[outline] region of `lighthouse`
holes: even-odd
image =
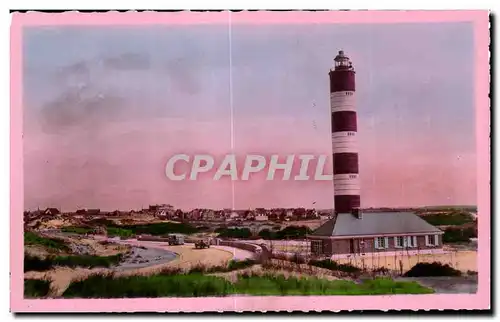
[[[335,211],[338,213],[350,213],[359,208],[360,204],[359,167],[358,159],[357,136],[357,121],[355,87],[355,72],[352,63],[342,50],[338,54],[334,60],[334,67],[330,69],[329,75],[330,83],[331,115],[334,188],[334,195]]]

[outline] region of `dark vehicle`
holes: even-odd
[[[209,248],[210,247],[210,243],[208,241],[202,240],[197,240],[195,243],[195,247],[196,249],[200,249]]]
[[[171,245],[184,245],[184,236],[175,234],[173,234],[168,236],[168,244]]]

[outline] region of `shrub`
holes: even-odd
[[[172,233],[191,234],[198,232],[196,228],[188,224],[184,223],[161,222],[163,223],[157,223],[138,225],[125,225],[117,226],[119,225],[108,226],[108,230],[111,228],[119,228],[131,231],[134,235],[143,234],[147,234],[155,236],[159,236]]]
[[[25,232],[24,235],[24,244],[27,245],[38,245],[52,249],[65,251],[69,251],[70,249],[66,242],[63,240],[55,238],[42,237],[32,232]]]
[[[281,230],[276,231],[272,231],[268,229],[264,229],[260,231],[258,235],[262,238],[268,240],[272,240],[295,239],[302,239],[306,237],[306,235],[312,233],[311,229],[305,226],[289,226]],[[278,227],[279,230],[279,226],[277,226],[272,229]]]
[[[24,260],[24,272],[33,271],[46,271],[56,266],[75,267],[86,267],[90,268],[101,267],[110,267],[117,264],[121,261],[123,254],[119,254],[110,256],[74,255],[76,256],[50,256],[44,259],[34,256],[25,253]]]
[[[80,234],[89,234],[94,232],[94,228],[84,227],[68,226],[70,227],[63,227],[61,230],[62,232]]]
[[[336,262],[329,259],[325,259],[327,260],[310,260],[308,264],[310,265],[335,271],[342,271],[348,273],[357,273],[361,272],[361,269],[357,267],[353,266],[349,264],[340,264]]]
[[[468,212],[458,210],[454,210],[449,213],[441,213],[426,215],[421,217],[429,223],[436,226],[443,225],[457,225],[457,226],[472,222],[475,220]]]
[[[48,259],[42,259],[38,257],[29,255],[30,254],[25,253],[24,258],[24,272],[33,271],[43,271],[51,269],[53,265],[52,266],[52,261]]]
[[[36,298],[45,297],[49,294],[51,282],[47,280],[33,279],[25,279],[24,282],[24,297],[27,298]]]
[[[256,264],[257,263],[253,260],[251,259],[248,259],[240,261],[234,260],[232,260],[229,262],[227,267],[228,271],[232,271],[246,268],[250,267]]]
[[[414,266],[408,271],[403,275],[406,277],[413,277],[434,276],[460,276],[461,272],[453,268],[447,264],[443,264],[438,262],[434,262],[430,263],[418,263]]]
[[[443,242],[447,243],[460,242],[469,242],[470,238],[477,238],[476,230],[471,227],[463,229],[459,228],[447,228],[444,233],[443,236]]]
[[[234,238],[250,238],[252,234],[249,228],[219,228],[215,231],[219,233],[219,237]]]
[[[277,236],[276,232],[272,231],[268,229],[264,229],[260,231],[259,230],[258,236],[263,239],[268,240],[276,239],[277,237]]]
[[[113,227],[108,227],[107,230],[107,235],[111,237],[115,237],[128,238],[134,236],[134,234],[132,230],[119,228]]]

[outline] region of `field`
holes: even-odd
[[[234,282],[221,277],[193,273],[172,275],[164,274],[159,274],[148,276],[135,276],[119,277],[103,274],[94,274],[85,279],[72,282],[61,296],[68,298],[101,298],[168,297],[189,297],[212,296],[224,296],[245,294],[250,295],[375,295],[400,294],[423,294],[434,293],[431,289],[422,286],[415,282],[397,282],[387,278],[379,278],[358,283],[352,281],[342,280],[331,281],[310,277],[303,277],[299,278],[268,274],[262,275],[254,275],[240,274]]]

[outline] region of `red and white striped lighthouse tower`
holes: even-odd
[[[360,197],[358,156],[357,139],[357,117],[355,99],[355,71],[349,58],[345,55],[343,51],[339,51],[339,54],[334,58],[335,66],[329,71],[330,83],[332,134],[333,162],[335,211],[339,213],[351,212],[355,209],[360,207]]]

